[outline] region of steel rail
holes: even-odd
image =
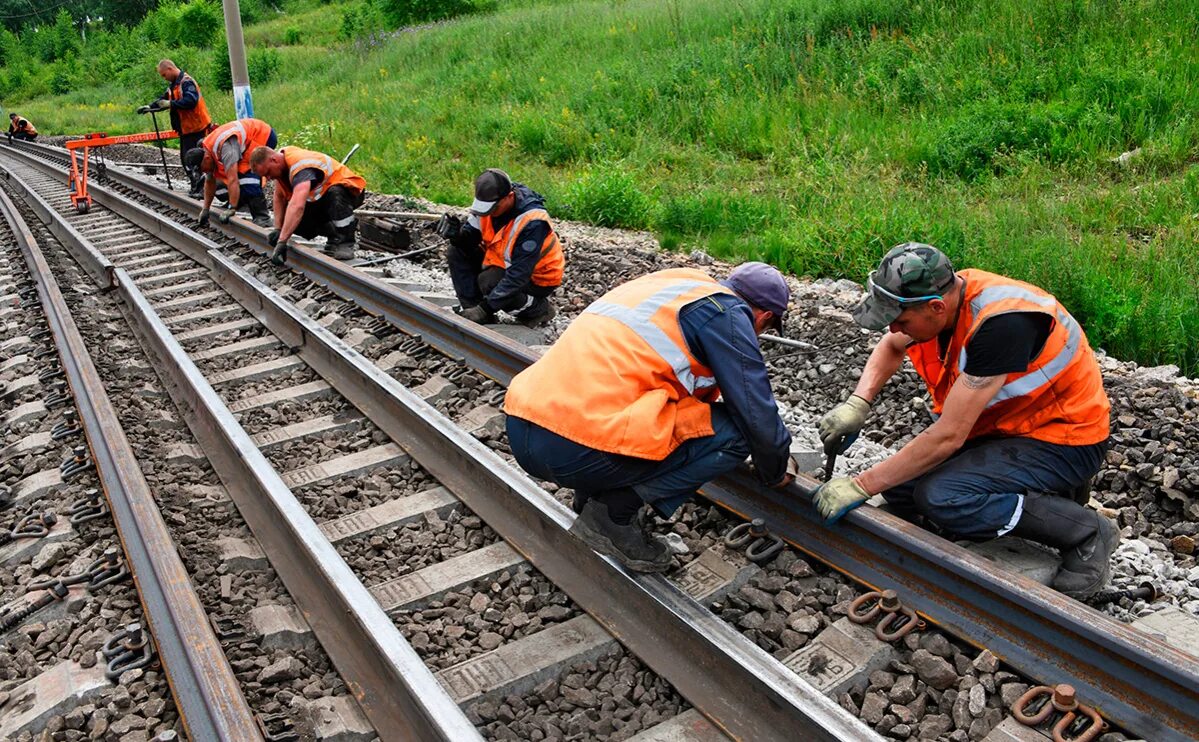
[[[152,633],[179,713],[190,739],[235,740],[262,739],[258,725],[196,593],[109,398],[52,273],[32,233],[7,194],[0,190],[0,211],[9,224],[34,281],[94,461]]]
[[[457,741],[482,738],[403,637],[395,625],[333,547],[180,346],[125,271],[118,268],[111,272],[111,281],[131,326],[157,360],[155,367],[229,493],[350,690],[382,738]],[[82,263],[100,263],[104,257],[81,235],[70,251]],[[127,217],[149,211],[139,205],[129,203]],[[206,618],[190,624],[209,626]],[[162,234],[180,239],[168,228]],[[193,739],[220,739],[200,734]],[[117,200],[110,193],[101,195],[109,201]]]
[[[205,261],[214,280],[333,386],[567,594],[726,733],[738,740],[790,740],[798,734],[811,740],[881,739],[852,715],[820,693],[661,575],[635,575],[591,550],[567,532],[574,516],[530,479],[327,330],[249,274],[204,237],[185,230],[175,238],[192,244],[180,247],[189,256],[208,249]],[[129,217],[151,212],[95,185],[90,190],[95,201]],[[314,251],[312,261],[335,263]]]
[[[762,486],[743,470],[704,487],[703,493],[716,504],[742,516],[763,515],[769,527],[793,545],[871,588],[897,588],[905,602],[931,621],[968,643],[989,648],[1014,668],[1043,683],[1072,682],[1085,701],[1128,730],[1150,739],[1186,740],[1199,738],[1199,660],[1025,577],[1008,572],[962,548],[874,507],[857,508],[830,529],[816,517],[809,499],[818,482],[804,477],[783,493]],[[288,263],[302,274],[428,342],[447,355],[461,359],[503,384],[540,356],[535,351],[420,300],[373,277],[309,250]],[[109,174],[117,183],[189,215],[199,215],[197,202],[120,173]],[[237,219],[224,230],[262,254],[268,252],[264,231]]]

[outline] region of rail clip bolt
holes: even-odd
[[[1071,685],[1065,684],[1058,684],[1054,689],[1052,699],[1053,706],[1058,710],[1063,712],[1070,711],[1077,709],[1079,705],[1076,696],[1076,691]]]
[[[890,589],[882,591],[879,601],[879,605],[882,611],[887,612],[895,612],[901,609],[902,605],[897,593],[895,590]]]

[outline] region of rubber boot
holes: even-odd
[[[669,548],[658,539],[647,536],[637,519],[626,525],[619,525],[612,520],[605,505],[595,499],[589,499],[584,506],[582,514],[578,516],[569,531],[597,552],[614,558],[632,571],[643,572],[662,572],[670,567],[672,558]]]
[[[1010,534],[1058,549],[1063,562],[1051,585],[1054,589],[1076,599],[1086,598],[1103,588],[1110,578],[1110,560],[1119,542],[1119,532],[1111,521],[1096,512],[1065,497],[1039,494],[1025,495],[1022,515]]]
[[[516,320],[527,327],[534,328],[544,326],[556,316],[557,310],[553,302],[547,297],[535,298],[531,305],[514,316]]]
[[[247,199],[247,206],[251,214],[253,223],[258,226],[264,228],[270,228],[274,222],[271,213],[264,196],[259,195]]]

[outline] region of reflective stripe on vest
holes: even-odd
[[[319,184],[314,188],[310,190],[307,200],[314,201],[320,198],[323,194],[333,173],[332,159],[326,155],[321,158],[307,158],[297,161],[290,167],[288,178],[290,187],[294,176],[304,169],[315,168],[320,170],[325,174]]]
[[[1030,394],[1051,383],[1074,359],[1081,345],[1082,331],[1076,320],[1066,311],[1055,312],[1057,322],[1067,330],[1067,341],[1056,355],[1039,368],[1003,385],[985,407],[989,408],[1006,400]],[[970,301],[972,317],[978,317],[988,304],[1008,299],[1019,299],[1053,310],[1057,303],[1053,297],[1037,293],[1015,285],[988,286]],[[958,370],[964,370],[967,365],[967,344],[959,354]]]
[[[672,368],[676,379],[692,396],[698,390],[716,385],[715,377],[696,375],[692,372],[692,363],[685,352],[660,328],[650,320],[667,303],[694,289],[706,285],[700,282],[688,281],[665,288],[652,295],[638,305],[631,307],[600,301],[595,302],[585,310],[584,314],[596,314],[614,319],[632,331]]]
[[[226,141],[231,137],[236,136],[243,152],[244,152],[247,133],[242,123],[238,120],[231,123],[228,129],[218,134],[213,144],[212,153],[216,156]]]
[[[539,220],[549,221],[548,212],[543,209],[533,209],[517,216],[509,226],[510,231],[503,251],[504,269],[511,268],[511,261],[512,253],[516,239],[528,222]],[[552,246],[552,241],[549,246],[542,247],[542,258]]]

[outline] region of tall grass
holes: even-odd
[[[501,166],[546,195],[553,213],[607,224],[653,229],[670,248],[701,247],[730,258],[764,258],[799,274],[861,278],[890,244],[924,240],[944,248],[958,265],[988,268],[1039,284],[1060,296],[1086,327],[1093,342],[1119,356],[1151,364],[1173,362],[1199,374],[1199,168],[1199,45],[1194,44],[1194,5],[1185,0],[999,0],[979,4],[960,0],[613,0],[607,1],[502,3],[498,11],[381,39],[335,44],[326,28],[280,47],[281,69],[273,83],[255,89],[256,111],[289,138],[340,153],[359,141],[365,148],[356,163],[374,188],[465,203],[472,177],[485,166]],[[20,107],[42,130],[137,129],[122,90],[109,86],[33,101]],[[292,22],[276,19],[246,37],[283,45]],[[330,19],[330,7],[357,8],[356,2],[312,7],[311,16]],[[1124,168],[1109,160],[1137,147],[1141,153]],[[228,100],[209,92],[218,115],[230,116]]]

